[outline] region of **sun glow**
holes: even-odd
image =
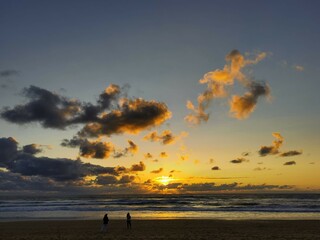
[[[170,177],[166,176],[162,176],[157,178],[156,177],[156,181],[162,184],[163,185],[168,185],[173,179]]]

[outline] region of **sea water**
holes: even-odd
[[[311,219],[320,220],[320,194],[217,194],[213,195],[103,195],[75,196],[50,196],[14,197],[0,196],[0,221],[35,220],[47,219],[51,220],[68,219],[101,219],[107,211],[109,219],[124,219],[128,211],[134,219],[220,219],[231,220],[236,219],[246,220],[250,219],[254,220],[275,219],[283,220],[288,219],[292,220],[297,219]]]

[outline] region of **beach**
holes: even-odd
[[[29,221],[5,222],[0,222],[0,240],[41,240],[46,239],[50,240],[111,239],[117,240],[126,239],[164,239],[173,240],[177,239],[194,240],[199,240],[210,239],[214,240],[253,239],[257,240],[278,239],[301,239],[306,240],[319,239],[320,233],[320,221],[316,220],[203,220],[180,219],[178,220],[136,220],[132,221],[132,229],[126,229],[126,224],[125,220],[109,220],[107,233],[100,233],[101,221],[95,220],[75,220]]]

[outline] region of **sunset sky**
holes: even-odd
[[[0,135],[0,189],[2,194],[28,192],[58,193],[175,193],[302,191],[320,192],[319,161],[320,134],[319,55],[320,50],[319,1],[282,1],[230,0],[210,1],[168,0],[141,1],[93,1],[1,0],[0,5]]]

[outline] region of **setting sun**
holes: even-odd
[[[163,185],[168,185],[173,179],[170,177],[166,176],[162,176],[157,178],[156,177],[156,181],[162,184]]]

